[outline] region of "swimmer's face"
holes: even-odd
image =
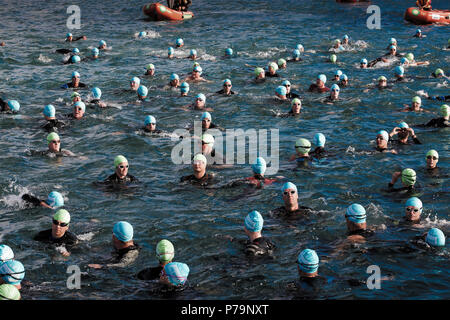
[[[342,80],[341,81],[341,85],[345,85],[344,86],[348,85],[348,79],[344,79]]]
[[[285,203],[286,204],[288,205],[292,204],[296,204],[298,200],[298,192],[293,189],[285,189],[283,192],[283,199]]]
[[[139,86],[139,84],[134,81],[130,81],[130,88],[135,91],[137,91],[137,90]]]
[[[227,92],[227,94],[230,93],[232,85],[230,85],[232,84],[228,82],[224,84],[223,83],[223,88],[226,94]]]
[[[71,37],[70,35],[67,39],[68,41],[72,41],[73,39],[72,35]]]
[[[286,69],[287,65],[288,64],[284,63],[280,66],[279,67],[279,68]]]
[[[169,285],[171,284],[164,270],[164,268],[160,275],[160,282],[164,284]]]
[[[426,159],[427,167],[429,169],[433,169],[437,166],[438,160],[438,158],[434,156],[430,155],[428,155]]]
[[[295,114],[299,114],[301,109],[301,104],[297,102],[293,104],[292,105],[292,112]]]
[[[146,73],[146,75],[154,75],[155,71],[155,69],[148,69]]]
[[[275,74],[276,71],[275,70],[273,67],[269,66],[268,69],[269,73],[271,74]]]
[[[421,104],[417,102],[413,102],[412,105],[413,109],[419,109],[421,106]]]
[[[80,81],[80,78],[78,77],[73,77],[72,80],[72,84],[76,87],[77,87]]]
[[[412,206],[409,206],[405,208],[405,215],[408,221],[415,221],[420,219],[421,213],[421,208],[417,208]]]
[[[334,80],[337,80],[335,81],[339,80],[339,75],[335,75],[334,78]]]
[[[179,79],[175,79],[170,81],[170,85],[173,87],[175,87],[179,86]]]
[[[202,128],[205,129],[209,129],[211,122],[212,121],[208,118],[206,118],[202,120]]]
[[[324,82],[322,80],[318,79],[316,79],[316,85],[319,87],[324,87]]]
[[[195,173],[196,172],[201,172],[206,169],[206,165],[203,161],[199,160],[195,160],[197,161],[194,161],[192,166]]]
[[[291,85],[289,84],[287,84],[283,86],[287,87],[286,88],[286,92],[287,94],[290,93],[291,87]]]
[[[260,79],[266,78],[265,77],[265,71],[261,71],[263,72],[259,73],[257,77],[255,78]]]
[[[195,107],[198,108],[204,108],[205,104],[205,102],[200,98],[196,98],[195,103]]]
[[[396,48],[391,48],[390,50],[390,54],[393,55],[395,55],[396,52]]]
[[[65,232],[68,230],[69,226],[68,224],[60,222],[60,221],[53,220],[52,225],[52,236],[55,238],[61,238],[63,235],[64,237]],[[56,225],[57,224],[59,225]]]
[[[381,135],[377,135],[376,139],[377,147],[384,148],[386,148],[388,143],[388,141],[384,139],[385,138]]]
[[[367,68],[367,63],[361,63],[360,66],[360,68]]]
[[[192,75],[194,79],[196,79],[200,78],[201,75],[199,71],[193,70]]]
[[[81,119],[83,117],[84,113],[83,109],[79,106],[74,106],[73,111],[73,115],[75,119]]]
[[[333,89],[332,91],[331,89],[330,95],[331,99],[338,99],[339,95],[339,90]]]
[[[197,56],[198,55],[192,54],[190,55],[190,59],[195,60]]]
[[[213,148],[213,144],[209,144],[204,142],[205,141],[200,142],[202,143],[202,152],[203,154],[207,154],[211,153]]]
[[[348,39],[344,38],[343,41],[344,44],[347,44],[348,43]]]
[[[60,150],[60,141],[59,139],[57,140],[52,140],[48,145],[49,151],[52,152],[59,152]]]
[[[387,81],[382,79],[382,80],[379,81],[378,84],[380,87],[386,87],[387,85]]]
[[[72,100],[73,103],[75,103],[79,101],[81,101],[81,97],[79,96],[74,96],[74,98]]]
[[[156,128],[156,123],[150,123],[146,125],[146,128],[150,131],[154,131]]]
[[[398,137],[403,140],[404,139],[408,137],[409,137],[409,131],[405,128],[401,128],[398,132]]]
[[[116,174],[120,177],[118,178],[123,178],[127,175],[129,166],[128,162],[121,162],[123,163],[118,164],[115,171],[116,171]]]

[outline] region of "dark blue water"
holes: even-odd
[[[7,45],[0,48],[0,92],[3,99],[17,99],[22,104],[19,116],[1,114],[0,242],[10,245],[27,270],[25,280],[32,282],[23,299],[159,299],[160,295],[150,295],[147,289],[157,285],[144,283],[134,277],[136,272],[157,262],[154,254],[156,243],[165,237],[175,245],[175,260],[189,264],[191,289],[181,294],[179,299],[290,299],[296,295],[285,287],[298,277],[295,261],[299,252],[306,248],[315,249],[321,260],[319,272],[328,279],[327,286],[314,297],[345,299],[449,299],[448,248],[435,252],[421,251],[405,253],[395,249],[434,226],[449,233],[449,191],[447,178],[428,178],[424,172],[426,151],[436,148],[442,173],[448,173],[449,130],[415,129],[423,144],[403,147],[398,154],[370,154],[378,130],[390,131],[402,120],[413,126],[438,116],[440,103],[424,99],[423,107],[434,114],[400,113],[399,109],[421,90],[436,95],[448,94],[448,80],[428,78],[438,66],[449,74],[448,26],[421,26],[425,39],[411,38],[417,27],[403,20],[404,12],[414,1],[372,1],[381,7],[381,31],[366,28],[366,5],[339,4],[332,1],[234,1],[226,6],[220,1],[193,1],[194,19],[182,22],[150,22],[140,11],[145,1],[80,2],[82,30],[71,30],[74,35],[85,34],[89,40],[65,44],[67,10],[72,1],[18,1],[3,4],[0,38]],[[209,94],[219,90],[224,78],[230,78],[238,95],[231,97],[212,96],[207,98],[214,122],[227,129],[279,129],[280,174],[297,185],[301,204],[316,209],[320,214],[309,222],[292,222],[271,218],[268,211],[283,204],[278,183],[256,191],[243,188],[205,190],[178,184],[179,178],[192,172],[190,165],[173,165],[170,154],[177,142],[168,137],[155,138],[137,134],[147,114],[157,118],[159,128],[169,132],[188,127],[202,115],[200,111],[184,111],[180,107],[192,102],[197,93]],[[69,80],[74,69],[81,74],[81,81],[101,88],[103,100],[115,107],[104,110],[87,109],[86,118],[61,132],[62,145],[80,157],[55,159],[30,155],[30,150],[46,150],[46,133],[39,128],[43,107],[51,102],[57,108],[57,117],[70,112],[70,92],[58,88]],[[51,210],[26,208],[19,197],[26,192],[43,197],[53,190],[61,191],[72,217],[71,230],[85,239],[69,258],[64,258],[54,249],[44,247],[32,241],[33,234],[50,227]],[[396,167],[413,167],[423,188],[417,195],[424,204],[423,229],[400,231],[392,226],[390,219],[402,219],[406,197],[383,193]],[[431,65],[406,68],[406,75],[428,77],[395,86],[391,91],[362,91],[382,74],[393,80],[395,63],[368,70],[357,69],[360,58],[374,59],[383,54],[391,36],[397,39],[400,52],[413,52],[417,61],[429,61]],[[112,225],[122,219],[134,225],[135,239],[143,248],[137,261],[129,267],[119,270],[91,270],[86,264],[99,262],[110,255]],[[277,247],[274,259],[250,261],[243,255],[241,244],[226,237],[245,239],[242,222],[251,210],[259,210],[265,219],[264,235],[270,237]],[[367,224],[388,226],[372,241],[355,248],[337,249],[337,243],[345,238],[346,229],[344,211],[351,203],[360,203],[367,209]],[[317,131],[326,134],[328,147],[337,155],[296,171],[288,161],[297,138],[304,137],[311,141]],[[93,186],[91,182],[105,179],[113,170],[113,158],[119,154],[126,155],[130,164],[130,172],[143,182],[142,189],[119,192],[105,192]],[[319,73],[325,73],[330,80],[338,68],[350,78],[350,87],[341,90],[342,101],[333,105],[322,103],[323,95],[303,93]],[[185,75],[192,70],[192,60],[183,59],[193,47],[198,51],[204,75],[211,83],[191,84],[189,97],[179,98],[179,91],[163,90],[172,72]],[[251,84],[253,73],[245,64],[262,66],[290,55],[297,43],[304,45],[303,64],[288,64],[287,70],[280,71],[281,78],[270,79],[261,85]],[[289,104],[276,103],[272,94],[283,79],[288,79],[303,96],[302,116],[298,118],[276,118],[272,113],[289,111]],[[62,65],[62,56],[54,53],[57,48],[78,47],[86,57],[102,38],[113,49],[101,53],[100,59],[75,65]],[[382,290],[369,290],[365,285],[349,286],[347,279],[367,279],[366,267],[378,264],[383,275],[391,275],[393,279],[382,283]],[[356,43],[351,51],[338,53],[337,66],[327,62],[332,41],[346,34]],[[233,179],[251,176],[250,165],[246,164],[215,171],[223,185]],[[137,104],[135,93],[125,91],[132,76],[138,76],[149,89],[150,101]],[[83,273],[81,290],[68,290],[66,269],[71,265],[79,265]],[[186,46],[176,51],[177,59],[167,60],[167,49],[181,36]],[[142,76],[148,63],[157,66],[154,79]],[[236,56],[227,60],[221,59],[227,46],[233,48]],[[137,40],[136,33],[149,30],[149,38]],[[445,9],[446,1],[433,1],[433,7]]]

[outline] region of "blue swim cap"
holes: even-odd
[[[176,286],[183,285],[184,285],[187,280],[190,271],[189,268],[186,264],[178,262],[171,262],[164,266],[164,271],[170,283]]]
[[[72,53],[77,54],[80,52],[78,48],[74,48],[72,51]]]
[[[173,73],[170,75],[170,81],[177,80],[179,80],[179,76],[177,74]]]
[[[0,247],[0,264],[8,260],[12,260],[14,258],[14,254],[11,248],[7,245],[1,244]]]
[[[344,35],[343,39],[349,39],[349,36],[348,35]]]
[[[78,77],[76,78],[80,78],[80,74],[76,71],[75,71],[73,72],[72,73],[72,74],[71,78]]]
[[[422,212],[423,208],[422,203],[420,199],[416,197],[412,197],[408,199],[405,204],[405,207],[409,207],[410,206],[420,209],[420,212]]]
[[[48,203],[46,204],[54,208],[58,208],[59,207],[64,206],[64,199],[62,195],[58,192],[56,191],[52,191],[48,196],[47,200],[44,202]]]
[[[324,84],[325,82],[326,84],[327,78],[324,74],[319,74],[317,79],[321,80]]]
[[[292,85],[291,84],[289,80],[285,80],[282,82],[282,86]]]
[[[331,91],[335,91],[334,90],[339,92],[340,91],[340,87],[336,84],[333,84],[330,89]]]
[[[302,271],[306,273],[315,273],[318,269],[319,263],[319,259],[315,251],[310,249],[305,249],[299,254],[297,259],[297,263],[301,271]]]
[[[223,81],[223,85],[227,84],[228,83],[231,85],[232,84],[230,79],[226,79]]]
[[[81,60],[81,58],[77,55],[73,55],[71,58],[72,63],[79,63]]]
[[[445,246],[445,236],[443,232],[439,229],[437,228],[433,228],[429,230],[426,237],[426,242],[431,245],[434,246]]]
[[[406,122],[402,122],[397,126],[400,128],[409,128],[408,124]]]
[[[343,75],[340,75],[339,79],[342,80],[348,80],[348,78],[346,74],[341,74]]]
[[[83,111],[84,113],[86,108],[84,102],[80,101],[78,101],[72,106],[75,107],[81,107]]]
[[[296,48],[301,52],[302,51],[304,51],[304,48],[302,44],[297,44]]]
[[[203,94],[201,93],[197,95],[196,98],[196,99],[200,98],[203,102],[206,102],[206,96]]]
[[[422,32],[421,29],[417,29],[416,32],[417,33],[421,33]]]
[[[286,182],[282,187],[281,189],[282,193],[286,190],[288,189],[292,189],[296,191],[297,193],[297,188],[294,184],[290,182]]]
[[[362,205],[358,204],[353,204],[348,207],[346,211],[345,216],[348,220],[353,222],[356,223],[364,223],[366,220],[366,211]]]
[[[196,65],[193,69],[193,71],[198,71],[201,75],[202,73],[202,69],[200,65]]]
[[[102,94],[101,89],[97,87],[94,87],[92,90],[92,94],[95,99],[100,99]]]
[[[147,96],[148,92],[148,90],[146,86],[141,85],[141,87],[140,85],[137,91],[138,95],[145,98]]]
[[[71,37],[73,35],[71,33],[67,33],[66,36],[66,38]]]
[[[264,174],[266,170],[266,161],[261,157],[257,157],[255,162],[256,163],[252,164],[252,169],[254,173],[259,174]]]
[[[182,82],[184,83],[181,83],[180,87],[180,91],[183,93],[187,93],[189,90],[189,84],[186,82]]]
[[[47,117],[55,117],[55,115],[56,111],[54,106],[50,104],[48,106],[47,104],[44,108],[43,114]]]
[[[337,70],[335,73],[335,76],[341,76],[343,74],[341,70]]]
[[[168,50],[168,54],[173,54],[174,52],[174,48],[173,47],[169,47]]]
[[[203,112],[201,118],[201,120],[207,119],[212,120],[211,114],[208,112]]]
[[[403,64],[407,63],[408,65],[409,61],[406,57],[403,57],[401,60],[401,64]]]
[[[99,41],[99,46],[107,45],[105,44],[107,43],[103,40],[100,40],[102,41]]]
[[[367,59],[363,58],[362,60],[361,58],[360,64],[367,64],[368,63]]]
[[[313,142],[316,146],[320,147],[324,147],[325,146],[326,138],[324,134],[320,133],[316,133],[314,137]]]
[[[8,107],[12,110],[10,111],[17,112],[18,112],[20,108],[20,103],[18,101],[14,100],[9,100],[7,101]]]
[[[146,116],[144,123],[145,125],[152,124],[156,124],[156,120],[155,117],[154,117],[150,115]]]
[[[252,232],[258,232],[262,230],[264,221],[263,218],[259,212],[254,210],[247,215],[244,221],[245,228],[249,231]]]
[[[134,82],[138,85],[140,85],[140,79],[138,77],[134,77],[130,80],[130,84],[132,82]]]
[[[99,49],[97,48],[93,48],[92,51],[92,55],[94,56],[98,56],[99,54]]]
[[[197,51],[195,49],[191,49],[190,51],[190,55],[197,55]]]
[[[397,42],[395,38],[390,38],[390,44],[393,44]]]
[[[228,56],[232,56],[233,54],[233,50],[231,48],[227,48],[225,52],[225,55]]]
[[[22,263],[16,260],[8,260],[0,265],[0,271],[1,277],[4,282],[8,284],[17,285],[19,285],[23,279],[25,275],[25,269]]]
[[[176,45],[179,46],[183,44],[184,44],[184,43],[183,39],[179,38],[176,40]]]
[[[113,233],[116,238],[120,241],[125,242],[129,241],[133,239],[133,228],[130,223],[124,221],[120,221],[115,224],[113,228]]]
[[[387,141],[389,141],[389,136],[388,132],[384,130],[379,130],[381,131],[378,131],[377,135],[382,135],[383,139]]]
[[[391,49],[396,49],[396,46],[394,45],[392,45],[388,48]]]
[[[294,49],[292,55],[293,53],[293,57],[298,58],[300,57],[300,51],[298,49]]]
[[[144,31],[141,31],[138,36],[141,37],[141,38],[146,36],[148,34]]]
[[[278,86],[276,89],[276,93],[280,95],[285,95],[287,94],[287,90],[285,86]]]
[[[404,68],[401,66],[397,66],[394,71],[396,75],[398,75],[402,76],[404,73]]]

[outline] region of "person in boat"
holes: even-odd
[[[416,2],[416,6],[420,8],[419,9],[423,10],[430,11],[432,10],[431,1],[432,0],[417,0]]]

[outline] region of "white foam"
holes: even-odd
[[[54,60],[50,59],[52,58],[47,57],[42,54],[40,54],[37,60],[44,63],[48,63]]]
[[[88,232],[88,233],[77,235],[77,238],[82,241],[88,241],[92,240],[93,236],[94,238],[95,233],[93,232]]]

